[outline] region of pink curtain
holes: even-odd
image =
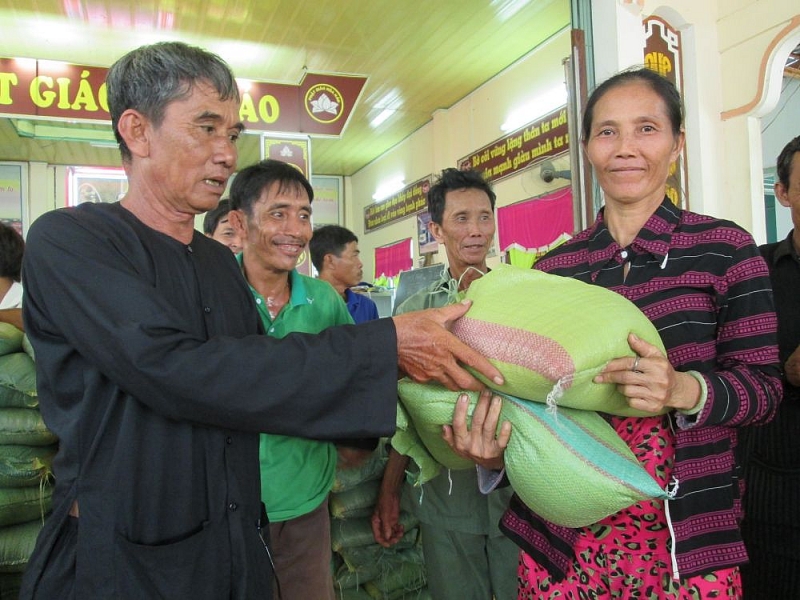
[[[403,240],[387,246],[380,247],[375,249],[375,278],[385,274],[388,277],[392,277],[403,271],[410,270],[412,266],[411,247],[411,238],[407,238]]]
[[[514,243],[528,249],[535,249],[549,245],[562,234],[573,232],[573,213],[571,188],[567,187],[544,196],[499,208],[497,212],[498,232],[500,249],[503,253]]]

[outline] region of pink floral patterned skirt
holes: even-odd
[[[526,553],[521,552],[518,573],[519,589],[518,600],[662,599],[677,600],[742,599],[742,589],[739,567],[729,568],[690,578],[673,579],[670,536],[663,504],[660,500],[637,503],[583,530],[575,548],[575,558],[564,579],[557,582]],[[617,430],[646,469],[664,488],[670,478],[674,454],[674,437],[662,417],[615,419]]]

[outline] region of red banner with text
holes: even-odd
[[[298,85],[238,80],[242,102],[239,115],[247,129],[258,131],[298,132],[318,136],[337,136],[342,133],[366,83],[367,77],[331,74],[307,73]],[[86,121],[109,122],[106,83],[107,68],[76,65],[54,61],[0,58],[0,115],[7,116]]]

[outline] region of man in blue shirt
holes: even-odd
[[[350,289],[361,281],[363,276],[363,264],[359,257],[358,239],[352,231],[337,225],[325,225],[315,230],[309,245],[312,262],[319,274],[319,278],[329,282],[343,298],[355,323],[359,323],[379,318],[376,304],[369,298]]]

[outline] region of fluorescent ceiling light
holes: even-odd
[[[562,84],[535,97],[531,100],[522,105],[518,106],[509,113],[505,121],[500,127],[503,132],[507,133],[515,130],[545,115],[555,109],[566,104],[567,96],[566,87]]]
[[[394,178],[383,181],[377,188],[372,197],[375,201],[380,201],[385,199],[404,188],[405,182],[402,176],[399,176]]]
[[[370,122],[370,126],[373,128],[377,128],[397,111],[387,108],[383,110],[374,118]]]
[[[376,101],[371,103],[371,110],[372,114],[378,113],[370,120],[370,125],[373,129],[378,127],[397,112],[403,105],[403,99],[399,88],[392,88]]]
[[[491,0],[491,6],[496,10],[497,15],[501,22],[508,20],[528,4],[530,3],[530,0]]]

